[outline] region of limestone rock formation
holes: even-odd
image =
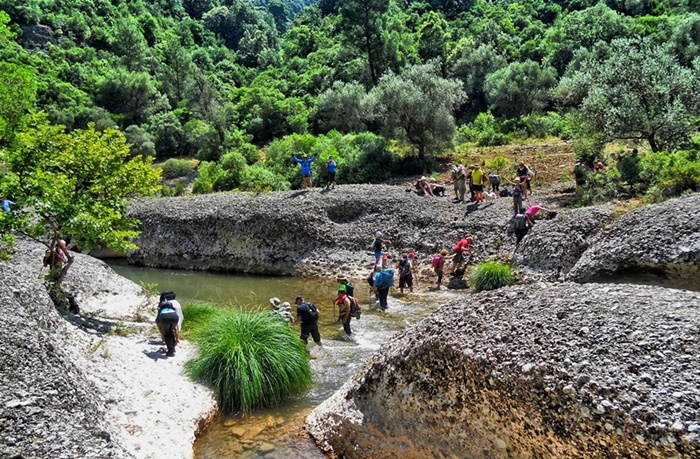
[[[700,192],[691,195],[635,210],[618,218],[604,231],[599,234],[590,248],[584,252],[569,274],[569,279],[578,282],[587,282],[603,276],[648,271],[662,274],[667,277],[680,279],[688,283],[697,285],[700,280],[700,219],[697,212],[700,207]]]
[[[307,428],[322,448],[346,458],[413,457],[526,458],[683,458],[700,457],[700,374],[698,330],[700,326],[700,294],[649,286],[545,283],[515,287],[474,295],[467,295],[442,307],[434,316],[401,333],[370,359],[360,372],[307,417]]]

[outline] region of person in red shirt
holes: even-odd
[[[474,242],[474,236],[468,236],[463,238],[455,245],[453,249],[454,253],[454,257],[452,262],[452,266],[451,275],[455,275],[456,272],[460,267],[465,258],[464,253],[468,251],[471,254],[475,253],[472,245]]]

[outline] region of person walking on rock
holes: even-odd
[[[297,306],[297,319],[301,324],[301,339],[305,345],[308,344],[308,338],[310,334],[314,341],[318,346],[322,346],[321,337],[318,328],[318,324],[319,312],[317,306],[311,302],[305,302],[303,296],[296,296],[295,303]]]
[[[293,160],[297,163],[301,165],[302,183],[302,189],[312,188],[312,176],[311,163],[316,160],[316,155],[313,155],[310,159],[306,156],[302,156],[302,158],[298,158],[297,156],[293,156]]]
[[[441,283],[443,278],[445,261],[450,259],[453,257],[448,255],[449,253],[447,249],[444,248],[438,252],[433,258],[432,264],[434,271],[437,276],[437,281],[436,288],[438,291],[441,287]]]
[[[383,255],[383,248],[388,247],[391,243],[391,241],[387,239],[383,239],[382,231],[376,231],[374,241],[372,245],[372,251],[374,252],[375,264],[377,266],[385,267],[386,261]]]
[[[458,198],[457,202],[464,202],[466,191],[466,180],[467,178],[464,167],[463,165],[459,165],[457,169],[457,176],[456,180],[458,192]]]
[[[335,181],[337,166],[337,164],[332,155],[327,162],[327,172],[328,178],[327,182],[326,189],[334,189],[335,185]]]
[[[401,261],[398,263],[397,267],[399,271],[399,285],[400,293],[403,294],[405,288],[409,288],[409,292],[413,293],[413,272],[415,255],[412,251],[408,254],[403,256]]]

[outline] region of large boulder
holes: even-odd
[[[659,274],[674,281],[676,285],[696,286],[700,277],[700,219],[697,214],[700,207],[700,192],[691,195],[635,210],[622,216],[597,236],[589,249],[585,251],[569,273],[568,278],[579,283],[607,277],[646,272]]]
[[[388,457],[419,457],[520,458],[683,458],[700,457],[700,374],[698,330],[700,326],[700,294],[644,285],[543,284],[515,287],[474,295],[467,295],[442,307],[436,314],[396,336],[373,357],[355,377],[309,415],[306,427],[322,448],[345,458]]]

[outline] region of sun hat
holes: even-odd
[[[280,307],[281,310],[287,311],[291,310],[291,306],[289,302],[284,302]]]
[[[276,297],[273,297],[269,299],[270,304],[275,308],[278,308],[280,304],[280,300]]]

